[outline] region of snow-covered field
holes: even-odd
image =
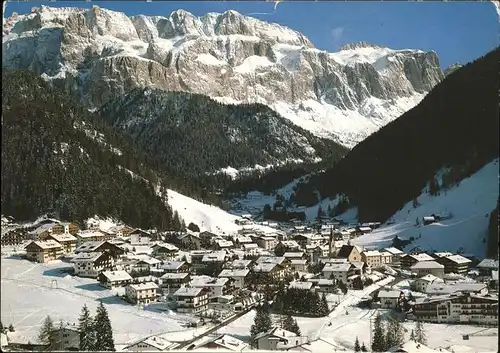
[[[69,322],[77,322],[83,304],[87,304],[93,315],[100,300],[104,303],[108,311],[113,328],[116,346],[121,346],[152,334],[168,333],[164,338],[174,341],[183,341],[203,332],[201,328],[197,330],[184,328],[181,324],[194,320],[190,317],[170,313],[162,313],[144,310],[126,303],[109,290],[102,287],[94,280],[75,277],[61,273],[60,269],[72,266],[60,261],[47,264],[36,264],[17,258],[1,257],[1,320],[4,325],[13,324],[16,330],[15,336],[26,337],[26,341],[36,342],[40,325],[48,314],[56,322],[63,320]]]
[[[499,194],[499,168],[498,159],[485,166],[469,178],[463,180],[460,184],[446,191],[442,191],[440,196],[432,196],[424,191],[418,199],[420,206],[413,208],[413,202],[409,202],[391,218],[395,223],[391,225],[386,225],[368,234],[359,237],[352,240],[353,244],[369,247],[382,247],[390,245],[396,235],[402,239],[416,238],[407,248],[419,247],[424,250],[447,251],[455,252],[462,250],[466,253],[481,257],[485,255],[487,232],[490,212],[496,207]],[[452,213],[453,218],[425,226],[416,227],[416,218],[422,221],[422,217],[434,214]]]

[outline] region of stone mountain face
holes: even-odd
[[[320,136],[331,138],[350,147],[417,104],[443,77],[436,53],[413,50],[395,50],[362,43],[347,46],[335,54],[316,49],[304,35],[280,25],[268,23],[230,11],[221,14],[209,13],[199,18],[181,9],[167,16],[128,16],[95,6],[91,9],[53,8],[43,6],[26,15],[14,15],[3,24],[3,68],[29,68],[60,86],[78,94],[90,109],[97,109],[110,100],[138,88],[147,87],[171,91],[184,91],[206,95],[227,103],[264,103],[294,123]]]

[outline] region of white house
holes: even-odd
[[[76,276],[83,277],[97,278],[100,273],[105,270],[111,270],[114,262],[112,256],[107,252],[95,252],[83,253],[83,252],[75,255],[75,256],[71,261],[74,265],[74,272]]]
[[[138,229],[133,230],[129,235],[130,237],[130,241],[131,245],[147,245],[150,243],[151,239],[151,234],[145,231]]]
[[[404,293],[400,291],[389,291],[381,290],[378,294],[382,308],[392,309],[396,309],[404,296]]]
[[[273,327],[273,328],[266,332],[262,332],[256,335],[255,340],[257,343],[257,348],[260,350],[287,350],[293,347],[296,347],[308,342],[310,338],[303,336],[298,336],[294,333],[277,327]]]
[[[353,267],[353,265],[349,263],[327,263],[323,268],[322,273],[323,279],[333,279],[341,281],[346,285],[348,281],[348,278],[351,274]]]
[[[221,273],[217,276],[220,278],[230,278],[234,280],[234,286],[237,288],[244,288],[245,286],[245,280],[248,275],[249,275],[250,271],[249,269],[226,269],[221,271]]]
[[[134,284],[130,284],[126,287],[125,291],[127,299],[131,302],[135,304],[148,304],[156,301],[157,297],[157,293],[158,287],[154,282],[145,282],[147,283]]]
[[[177,304],[177,312],[196,314],[207,310],[208,306],[209,297],[209,293],[207,289],[203,288],[195,287],[180,287],[174,294]]]
[[[427,274],[431,274],[439,278],[443,278],[444,276],[444,265],[439,264],[435,261],[419,261],[410,268],[411,272],[413,273],[417,273],[418,276],[422,276]]]
[[[434,283],[444,283],[444,280],[435,276],[431,274],[428,274],[424,276],[414,280],[413,285],[416,291],[424,293],[426,293],[428,286]]]
[[[373,268],[377,268],[381,266],[382,264],[381,253],[377,250],[373,250],[371,251],[364,251],[361,253],[361,257],[364,263],[365,262],[369,267]]]
[[[192,276],[191,286],[197,288],[206,288],[209,293],[209,298],[212,298],[224,295],[228,284],[231,279],[222,277],[220,278],[214,278],[207,276]]]
[[[124,349],[125,351],[138,352],[158,352],[169,351],[175,349],[180,344],[171,342],[160,337],[152,336],[150,337],[144,338],[133,344],[128,346]]]
[[[124,286],[132,282],[133,278],[125,271],[105,271],[100,273],[98,277],[101,284],[110,289]]]
[[[307,272],[307,260],[303,259],[292,259],[290,262],[290,268],[292,271],[299,272]]]

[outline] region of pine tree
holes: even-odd
[[[410,339],[411,341],[415,341],[415,335],[414,330],[411,330]]]
[[[295,318],[293,321],[293,324],[290,331],[295,333],[297,336],[301,336],[301,334],[300,327],[299,327],[297,322]]]
[[[356,352],[360,352],[361,350],[361,348],[359,342],[358,336],[356,336],[354,347],[354,351]]]
[[[324,294],[323,292],[321,299],[321,303],[322,315],[326,316],[327,315],[329,314],[329,307],[325,292]]]
[[[382,320],[380,314],[378,314],[375,319],[374,321],[373,336],[372,347],[372,351],[377,352],[384,352],[385,350],[385,339],[384,328],[382,324]]]
[[[392,319],[388,322],[387,326],[385,340],[385,350],[402,345],[404,342],[404,330],[400,322],[396,319]]]
[[[110,319],[109,321],[108,313],[102,302],[101,302],[97,309],[97,312],[94,321],[95,337],[96,335],[95,344],[95,350],[111,351],[115,351],[112,329]]]
[[[415,334],[415,341],[424,345],[428,344],[427,343],[426,337],[424,329],[423,324],[419,319],[417,319],[415,331],[414,336]]]
[[[85,304],[82,308],[80,317],[79,318],[80,345],[79,347],[80,351],[93,351],[95,346],[95,341],[96,337],[93,324],[93,321],[89,311]]]
[[[38,340],[44,344],[51,344],[51,337],[52,333],[54,330],[54,324],[50,316],[47,316],[44,321],[40,330]]]
[[[250,331],[251,337],[251,341],[254,341],[256,335],[262,332],[266,332],[272,328],[272,321],[269,313],[268,308],[263,305],[257,308],[256,313],[254,320],[254,324],[251,327]]]
[[[363,342],[361,347],[361,351],[363,352],[367,352],[367,349],[364,342]]]

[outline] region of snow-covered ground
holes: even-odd
[[[168,201],[175,212],[176,210],[187,225],[192,222],[198,225],[201,231],[210,231],[215,233],[232,234],[237,233],[242,227],[234,222],[241,217],[229,213],[215,206],[209,205],[203,203],[183,195],[175,191],[168,189]],[[255,225],[253,229],[269,233],[276,232],[276,229],[267,226]]]
[[[481,257],[485,255],[487,232],[490,212],[496,207],[499,194],[499,169],[498,159],[485,166],[469,178],[465,179],[458,185],[446,191],[442,191],[440,196],[431,196],[424,190],[418,200],[421,205],[414,209],[412,200],[403,206],[391,219],[395,223],[391,225],[384,225],[380,228],[352,240],[353,244],[369,247],[384,247],[390,245],[396,235],[402,239],[416,238],[407,248],[419,247],[424,250],[447,251],[455,252],[462,250],[466,253]],[[416,227],[416,218],[422,223],[422,217],[434,214],[452,213],[453,218],[425,226]]]
[[[339,350],[353,350],[356,337],[369,348],[370,342],[370,321],[378,311],[358,308],[356,304],[364,297],[376,289],[391,282],[394,278],[389,277],[360,291],[349,291],[346,296],[329,294],[327,297],[331,305],[339,301],[338,306],[325,318],[314,318],[296,317],[301,333],[310,337],[314,341],[310,347],[321,352],[328,347],[328,351]],[[424,324],[429,347],[434,348],[441,348],[452,349],[456,352],[492,352],[496,350],[498,336],[493,334],[499,330],[493,328],[483,331],[482,334],[490,334],[490,336],[471,336],[469,341],[462,341],[462,334],[472,333],[485,329],[477,326],[452,325]],[[256,311],[252,311],[219,330],[217,334],[226,333],[245,340],[249,339],[249,329],[253,323]],[[407,340],[415,324],[412,322],[405,322],[404,326],[407,331]],[[380,310],[381,314],[386,311]],[[272,319],[277,321],[278,317]]]
[[[12,323],[16,331],[15,336],[26,337],[26,341],[36,342],[40,325],[48,314],[56,322],[62,320],[70,322],[77,322],[83,304],[87,304],[93,315],[100,300],[104,303],[109,313],[114,332],[116,346],[123,346],[136,340],[154,334],[168,333],[164,336],[171,341],[180,341],[189,339],[203,332],[203,328],[195,329],[186,329],[182,324],[193,320],[193,318],[171,312],[164,313],[142,310],[135,306],[126,303],[117,297],[115,293],[98,285],[95,280],[75,277],[61,273],[59,269],[68,267],[72,265],[58,261],[47,264],[37,264],[17,258],[11,258],[1,257],[1,320],[4,325],[8,325]]]

